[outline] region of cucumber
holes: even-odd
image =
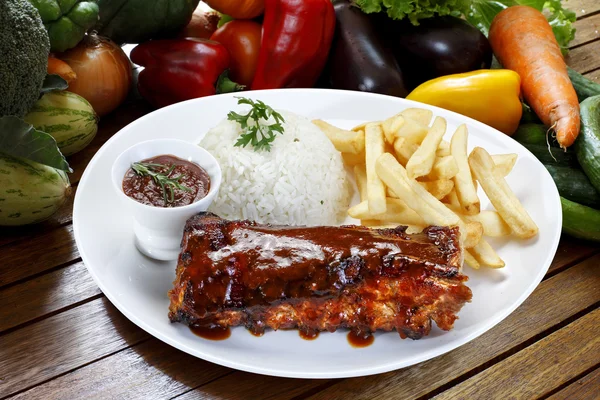
[[[600,191],[600,95],[587,98],[580,104],[581,124],[581,130],[575,144],[575,149],[578,160],[583,170],[596,190]]]
[[[531,123],[540,124],[541,122],[538,116],[537,115],[530,106],[524,103],[522,103],[522,116],[520,122],[523,124],[527,124]]]
[[[69,180],[65,172],[28,160],[0,153],[0,226],[10,226],[32,224],[46,219],[56,212],[69,196],[71,192]]]
[[[54,137],[61,152],[67,157],[81,150],[89,144],[95,136],[98,129],[98,118],[89,102],[79,95],[66,91],[55,91],[44,94],[23,119],[37,129],[46,132]]]
[[[579,168],[579,165],[577,157],[575,153],[571,151],[566,152],[560,149],[551,147],[548,149],[547,145],[523,144],[523,146],[533,153],[533,155],[545,165],[551,165],[575,168],[575,169]]]
[[[600,194],[591,184],[584,172],[579,169],[572,168],[553,165],[544,165],[551,175],[556,185],[561,196],[571,201],[595,208],[600,208]]]
[[[571,81],[578,97],[579,102],[583,101],[589,97],[600,95],[600,84],[594,82],[588,79],[574,70],[568,67],[568,74]]]
[[[548,129],[544,125],[540,124],[522,124],[511,137],[517,141],[522,144],[531,144],[538,145],[547,146],[546,140],[546,136]]]
[[[562,231],[577,238],[585,239],[589,240],[600,241],[600,211],[571,201],[561,197],[561,203],[563,215],[563,220]]]

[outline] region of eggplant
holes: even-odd
[[[400,97],[404,97],[408,94],[401,71],[392,51],[377,31],[371,18],[362,12],[358,7],[352,6],[348,0],[333,0],[337,21],[335,34],[330,53],[328,64],[325,73],[332,88],[378,93]]]
[[[396,21],[379,14],[376,18],[382,34],[386,37],[388,44],[393,50],[397,61],[404,74],[405,81],[410,91],[423,82],[442,76],[471,71],[484,68],[490,68],[492,60],[492,50],[487,38],[478,29],[461,19],[449,16],[428,18],[419,21],[421,25],[415,26],[407,21]]]

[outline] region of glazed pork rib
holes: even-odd
[[[248,221],[228,221],[210,213],[200,213],[186,222],[174,287],[170,292],[170,321],[206,327],[225,327],[243,325],[256,334],[262,333],[266,328],[279,329],[297,328],[307,334],[346,327],[360,334],[367,334],[376,330],[390,331],[396,329],[402,338],[418,339],[430,333],[432,319],[443,330],[451,329],[459,311],[472,297],[470,289],[463,284],[468,278],[461,274],[461,252],[458,242],[458,228],[430,227],[420,234],[407,236],[404,227],[376,230],[358,226],[326,227],[295,227],[262,225]]]

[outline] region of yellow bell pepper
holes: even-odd
[[[520,100],[520,76],[512,70],[500,69],[496,70],[479,70],[466,73],[444,76],[425,82],[412,91],[406,98],[412,100],[436,106],[459,113],[477,120],[497,129],[505,134],[512,135],[516,130],[522,115],[522,106]]]

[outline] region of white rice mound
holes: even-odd
[[[220,165],[223,178],[219,193],[209,210],[224,218],[235,220],[247,219],[262,223],[280,224],[301,226],[338,225],[344,221],[350,200],[350,186],[341,156],[323,132],[306,118],[286,111],[279,111],[285,120],[283,134],[277,133],[270,150],[255,150],[253,146],[239,147],[234,146],[241,133],[241,126],[236,122],[225,120],[209,131],[199,144],[216,158]]]

